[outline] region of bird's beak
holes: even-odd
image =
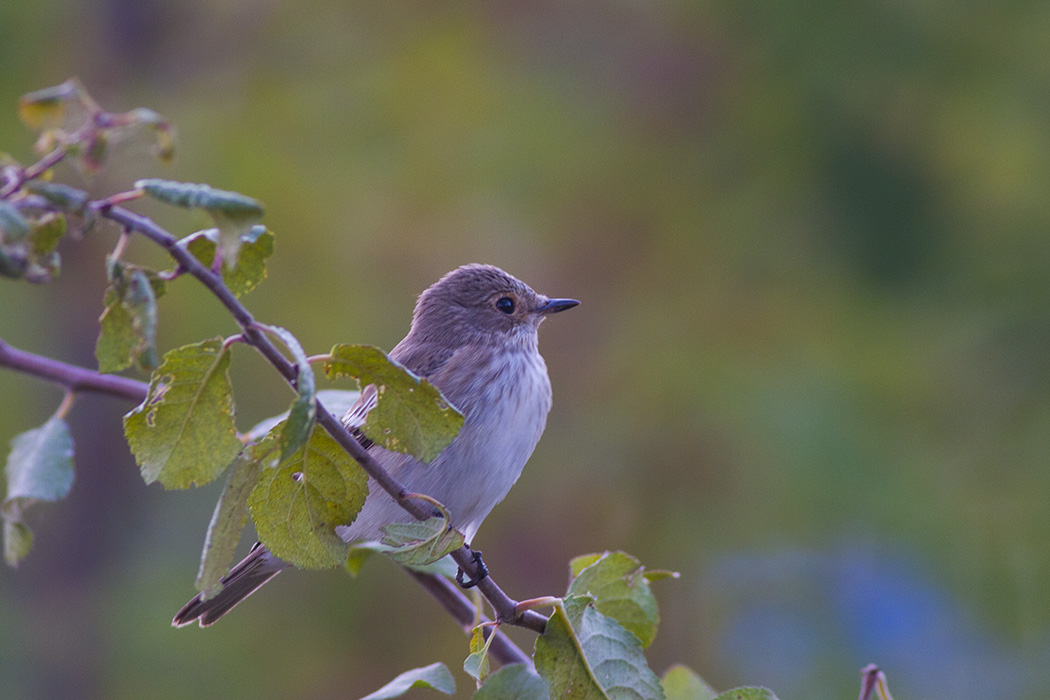
[[[560,312],[574,307],[580,304],[579,300],[559,298],[557,299],[550,299],[545,303],[535,309],[534,313],[545,315]]]

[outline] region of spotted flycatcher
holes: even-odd
[[[546,316],[578,305],[575,299],[549,299],[497,267],[472,263],[450,272],[419,296],[408,335],[390,352],[390,357],[437,387],[464,415],[464,422],[454,441],[429,464],[366,442],[369,453],[409,491],[429,495],[446,506],[453,524],[470,543],[482,521],[513,486],[542,434],[551,405],[551,387],[544,361],[538,351],[537,329]],[[204,601],[198,594],[177,613],[172,623],[178,627],[199,619],[200,626],[209,626],[278,573],[289,566],[258,542],[247,557],[226,574],[221,592]],[[370,479],[370,492],[354,523],[335,528],[346,542],[380,539],[385,525],[414,519]],[[364,387],[360,398],[342,419],[352,432],[362,425],[376,400],[375,386]]]

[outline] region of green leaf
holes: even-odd
[[[262,225],[255,225],[250,228],[248,232],[241,235],[241,243],[235,267],[223,263],[222,275],[225,283],[235,296],[240,297],[250,292],[267,277],[266,261],[273,253],[275,236]]]
[[[388,554],[397,548],[374,541],[366,542],[352,542],[349,554],[345,563],[344,567],[352,577],[356,577],[372,554],[379,553]],[[453,580],[458,572],[458,565],[448,555],[428,564],[399,564],[407,568],[419,572],[441,576]]]
[[[0,201],[0,240],[9,243],[18,241],[27,236],[30,230],[30,224],[18,209],[7,201]]]
[[[297,397],[291,407],[281,435],[281,456],[282,460],[301,448],[313,431],[316,424],[316,380],[308,358],[297,338],[286,329],[274,326],[266,326],[266,330],[277,336],[293,356],[297,373],[296,380]]]
[[[249,447],[237,455],[229,472],[227,482],[216,504],[205,538],[196,584],[197,589],[203,593],[205,598],[215,595],[222,589],[221,579],[228,569],[244,528],[249,518],[248,496],[259,480],[260,456]]]
[[[240,193],[216,189],[206,184],[183,183],[157,179],[144,179],[136,182],[135,186],[154,198],[169,204],[190,208],[205,209],[219,228],[219,247],[225,264],[236,267],[242,235],[248,233],[252,227],[262,216],[264,212],[262,204],[256,200]]]
[[[67,224],[65,216],[61,214],[49,212],[33,223],[29,238],[32,251],[35,255],[43,255],[53,252],[61,238],[66,234]]]
[[[385,700],[400,697],[413,688],[429,688],[450,695],[455,692],[455,685],[453,677],[445,665],[441,663],[437,663],[411,670],[401,674],[380,689],[360,699],[361,700]]]
[[[386,553],[401,565],[422,566],[436,562],[447,554],[463,546],[464,539],[462,534],[448,526],[448,521],[442,517],[435,517],[427,520],[407,523],[395,523],[387,525],[382,528],[384,535],[382,543],[396,548]]]
[[[131,315],[133,329],[139,341],[135,351],[135,358],[143,369],[153,369],[156,365],[157,297],[153,283],[143,269],[135,267],[128,269],[124,284],[120,286],[121,303]]]
[[[622,552],[604,552],[595,559],[593,555],[587,555],[570,563],[570,569],[576,573],[567,591],[568,596],[588,595],[595,599],[598,611],[614,619],[638,637],[644,647],[648,647],[655,637],[659,621],[658,606],[644,574],[644,569],[638,560]],[[589,562],[584,567],[579,564]]]
[[[647,666],[637,637],[614,620],[603,615],[595,609],[591,598],[576,596],[557,603],[544,632],[536,641],[534,659],[537,671],[549,684],[552,697],[580,700],[605,699],[659,700],[665,697],[657,678]]]
[[[741,687],[725,691],[715,697],[715,700],[777,700],[777,698],[771,690],[761,687]]]
[[[224,282],[234,295],[240,297],[250,292],[267,277],[266,260],[273,254],[274,242],[274,235],[262,225],[254,225],[248,232],[241,235],[241,243],[235,267],[223,263],[222,272]],[[185,237],[179,241],[205,267],[212,268],[219,240],[219,230],[214,228],[196,232]]]
[[[350,547],[335,532],[336,525],[350,525],[360,511],[368,492],[367,475],[324,430],[315,429],[308,442],[299,450],[273,467],[263,466],[258,483],[250,494],[248,502],[253,520],[260,538],[275,555],[303,568],[323,568],[343,565]],[[267,443],[273,449],[284,426],[279,424],[259,446],[262,450]]]
[[[329,380],[345,375],[357,379],[362,387],[373,384],[377,387],[378,404],[368,415],[362,431],[373,442],[387,449],[408,454],[429,463],[451,443],[463,423],[463,415],[445,399],[437,388],[409,371],[375,347],[359,345],[338,345],[332,348],[330,360],[324,363],[323,369]]]
[[[53,417],[39,427],[19,434],[12,441],[5,469],[7,488],[6,496],[0,505],[0,516],[5,522],[5,557],[9,565],[14,566],[26,555],[32,542],[32,534],[22,521],[25,511],[36,503],[60,500],[68,494],[73,482],[73,444],[67,424],[61,418]]]
[[[212,269],[217,251],[218,229],[211,228],[195,232],[184,237],[178,241],[178,245],[184,247],[189,252],[206,268]]]
[[[673,665],[665,673],[661,681],[668,700],[712,700],[719,694],[689,668],[683,665]]]
[[[87,193],[83,191],[64,184],[48,182],[40,180],[33,180],[23,185],[26,190],[43,198],[64,212],[83,216],[89,199]]]
[[[111,280],[104,299],[105,308],[100,318],[100,334],[96,344],[96,355],[101,372],[115,372],[123,370],[136,362],[144,369],[151,370],[157,365],[156,348],[157,311],[156,299],[164,290],[164,282],[153,273],[137,266],[125,264],[119,261],[110,261],[108,272]]]
[[[603,557],[605,553],[595,553],[577,556],[570,561],[570,581],[578,576],[582,570],[596,562]]]
[[[186,488],[207,483],[216,478],[234,458],[242,446],[235,433],[232,388],[228,373],[230,357],[220,337],[172,350],[165,354],[162,364],[151,376],[148,396],[142,404],[127,414],[124,419],[125,434],[147,484],[158,480],[166,488]]]
[[[103,130],[99,129],[92,132],[81,152],[80,157],[80,163],[89,174],[95,173],[101,169],[108,154],[109,150],[109,138]]]
[[[465,672],[477,681],[483,681],[490,673],[490,665],[488,657],[488,651],[496,632],[490,627],[490,634],[486,640],[484,633],[487,626],[478,625],[474,628],[470,643],[470,653],[464,662],[463,668]]]
[[[550,696],[547,684],[534,670],[523,664],[512,664],[502,668],[487,679],[483,685],[474,696],[474,700],[549,700]]]
[[[134,363],[134,354],[141,341],[133,326],[133,317],[122,303],[116,288],[112,286],[106,290],[104,302],[105,308],[99,319],[100,325],[100,333],[96,343],[95,353],[99,366],[99,371],[104,373],[119,372]]]

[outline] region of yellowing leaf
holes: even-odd
[[[484,633],[487,627],[479,625],[474,628],[470,644],[470,653],[464,662],[463,670],[477,681],[483,681],[490,673],[490,663],[488,657],[488,651],[495,634],[495,630],[489,627],[490,634],[486,640]]]
[[[64,113],[65,101],[77,95],[82,89],[78,81],[70,80],[60,85],[41,89],[27,94],[20,98],[18,108],[19,116],[28,127],[34,129],[46,129],[58,127],[61,123]]]
[[[65,235],[67,228],[66,219],[64,215],[56,213],[47,213],[39,219],[33,222],[29,238],[33,255],[42,255],[53,252],[61,238]]]
[[[251,492],[248,502],[252,518],[260,538],[275,555],[305,569],[341,566],[347,557],[349,547],[335,532],[336,525],[350,525],[360,511],[368,492],[367,475],[325,431],[316,429],[304,446],[275,466],[264,466],[259,475],[259,482]],[[268,446],[276,454],[275,445],[285,426],[280,423],[258,447]]]
[[[682,665],[674,665],[666,671],[661,681],[668,700],[713,700],[718,694],[702,679],[690,669]]]
[[[463,422],[463,416],[445,399],[437,388],[409,371],[377,348],[363,345],[337,345],[332,350],[330,360],[324,363],[323,370],[330,380],[345,375],[357,379],[363,387],[373,383],[377,387],[378,401],[361,430],[373,442],[387,449],[410,454],[425,462],[430,462],[453,441]]]

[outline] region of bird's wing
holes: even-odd
[[[396,346],[390,353],[390,357],[418,376],[428,379],[436,372],[441,369],[456,352],[456,348],[441,346],[435,343],[409,343],[407,338]]]

